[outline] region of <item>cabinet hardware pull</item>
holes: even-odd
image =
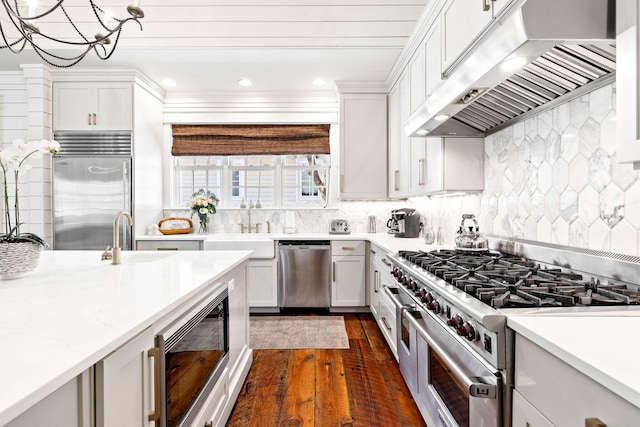
[[[176,247],[168,247],[166,248],[158,247],[157,250],[162,251],[160,250],[171,251],[178,250],[178,248]]]
[[[153,381],[154,385],[154,408],[149,412],[148,417],[148,421],[156,422],[156,426],[160,417],[160,409],[161,405],[160,400],[160,363],[159,359],[160,353],[160,349],[155,347],[148,349],[148,358],[154,358],[154,377]]]
[[[490,3],[486,2],[489,0],[482,0],[483,6],[482,10],[485,11],[489,11],[490,9],[491,8]]]
[[[386,266],[390,267],[393,265],[388,261],[385,259],[387,258],[383,258],[382,261]]]
[[[606,427],[606,424],[603,422],[598,418],[586,418],[585,421],[585,427]]]
[[[343,246],[342,249],[344,250],[348,250],[350,251],[354,250],[354,247],[350,246]]]
[[[93,121],[93,125],[97,125],[96,114],[97,113],[93,113],[92,115]]]
[[[419,179],[418,185],[420,186],[424,186],[425,184],[425,165],[426,163],[425,158],[422,158],[418,160],[419,166],[419,176],[418,181]]]
[[[381,320],[385,326],[390,332],[391,330],[391,328],[387,322],[387,321],[386,317],[382,317]]]
[[[376,254],[376,251],[375,250],[371,250],[369,251],[373,254]]]
[[[379,272],[378,270],[374,270],[374,293],[377,293],[379,288]]]
[[[87,124],[90,125],[92,124],[91,119],[91,113],[88,113],[88,119]]]
[[[399,182],[399,175],[400,171],[399,170],[395,170],[394,173],[394,191],[398,191],[400,190],[398,180]]]
[[[337,281],[336,280],[336,264],[334,260],[333,265],[333,270],[332,274],[333,278],[333,282]]]

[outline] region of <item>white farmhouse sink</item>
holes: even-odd
[[[249,257],[252,259],[270,259],[275,257],[275,241],[270,238],[267,234],[262,235],[258,234],[222,234],[209,237],[204,241],[204,250],[252,250],[253,254]]]

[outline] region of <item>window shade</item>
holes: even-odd
[[[329,154],[329,124],[281,125],[240,124],[210,125],[191,125],[173,124],[172,129],[173,139],[172,156],[211,155],[249,155],[270,154],[274,155],[293,154]]]

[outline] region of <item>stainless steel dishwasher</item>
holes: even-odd
[[[287,308],[328,308],[330,304],[331,286],[330,277],[331,265],[330,242],[323,240],[315,240],[311,241],[278,241],[278,281],[279,303],[280,309]]]

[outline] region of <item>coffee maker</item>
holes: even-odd
[[[422,227],[420,219],[420,215],[415,213],[415,209],[403,208],[391,211],[391,218],[387,221],[388,233],[393,234],[397,237],[410,238],[418,238]]]

